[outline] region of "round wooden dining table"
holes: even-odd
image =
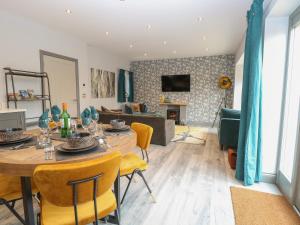
[[[106,141],[109,147],[105,152],[102,152],[90,154],[81,154],[75,157],[69,157],[63,160],[56,160],[56,154],[53,154],[53,158],[50,160],[45,160],[45,153],[43,149],[38,149],[34,146],[18,150],[0,149],[0,173],[7,175],[18,176],[20,177],[22,190],[24,212],[26,225],[35,225],[31,186],[31,180],[34,171],[37,166],[46,164],[71,163],[87,161],[93,159],[98,158],[115,151],[120,151],[123,155],[130,151],[136,146],[137,140],[137,135],[132,129],[131,132],[112,136],[106,136]],[[116,196],[118,210],[120,216],[120,176],[119,173],[114,183],[114,192]],[[110,222],[115,223],[116,221],[115,215],[109,218]],[[56,146],[62,143],[61,141],[52,141],[53,145]],[[35,135],[37,131],[29,131],[28,133]]]

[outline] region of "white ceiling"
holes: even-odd
[[[98,46],[113,53],[125,56],[132,60],[196,56],[224,54],[235,53],[239,46],[246,28],[246,22],[245,15],[251,4],[252,0],[128,0],[122,1],[116,0],[0,0],[0,8],[22,16],[27,17],[53,28],[75,35],[93,45]],[[72,15],[66,14],[65,9],[71,9]],[[202,22],[197,21],[198,16],[203,18]],[[147,29],[147,24],[151,24],[151,30]],[[130,44],[133,44],[133,48],[129,48]],[[105,35],[108,30],[109,36]],[[206,40],[202,40],[205,35]],[[162,43],[166,41],[166,46]]]

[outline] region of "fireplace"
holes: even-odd
[[[168,109],[167,112],[167,119],[170,119],[175,120],[175,124],[180,124],[180,109]]]

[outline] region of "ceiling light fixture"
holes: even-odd
[[[108,36],[109,34],[108,30],[107,32],[106,30],[105,35]]]
[[[202,22],[203,18],[201,17],[197,17],[197,21],[198,23]]]
[[[206,41],[207,37],[206,39],[206,35],[205,37],[204,35],[202,39],[205,41]]]
[[[166,45],[167,43],[167,41],[163,41],[163,44]]]
[[[66,8],[65,13],[70,15],[71,13],[72,15],[72,11],[69,9],[67,9]]]
[[[149,23],[147,26],[147,30],[150,30],[152,27]]]
[[[148,54],[146,53],[144,53],[145,58]]]
[[[206,48],[206,51],[209,51],[209,48]]]
[[[176,54],[178,52],[175,50],[173,50],[173,54]]]
[[[133,48],[133,44],[130,44],[129,47],[132,48]]]

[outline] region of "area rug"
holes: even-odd
[[[243,188],[231,187],[231,193],[232,199],[236,225],[300,225],[300,218],[294,210],[293,208],[283,196],[260,192],[255,191]]]
[[[198,145],[202,144],[202,145],[206,143],[207,134],[208,132],[208,128],[201,127],[185,126],[178,126],[178,124],[175,128],[175,136],[172,140],[172,142],[176,142],[194,144]]]

